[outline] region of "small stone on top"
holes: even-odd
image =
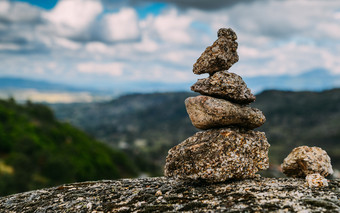
[[[217,35],[219,36],[217,37],[224,37],[233,41],[237,40],[237,36],[235,32],[230,28],[220,28],[218,31]]]
[[[214,42],[212,46],[208,46],[206,49],[197,60],[193,67],[193,73],[198,74],[207,73],[212,74],[218,71],[227,70],[235,63],[239,60],[237,52],[238,43],[235,41],[237,37],[235,33],[232,29],[228,28],[228,29],[223,28],[218,31],[218,39]]]

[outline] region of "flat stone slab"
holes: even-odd
[[[207,73],[212,74],[215,72],[223,70],[227,70],[235,63],[239,60],[239,55],[238,57],[237,50],[238,44],[235,40],[237,39],[236,33],[231,29],[221,28],[218,32],[218,38],[212,45],[207,47],[206,49],[197,60],[193,67],[193,72],[196,74],[200,74]]]
[[[227,71],[220,71],[215,73],[207,78],[199,79],[195,84],[191,86],[191,90],[199,93],[203,95],[207,95],[228,100],[232,102],[243,104],[247,104],[253,102],[257,98],[252,94],[250,89],[248,88],[246,84],[240,76],[234,73],[231,73]]]
[[[320,189],[305,187],[304,179],[290,178],[260,178],[232,181],[214,184],[202,183],[192,184],[163,177],[146,178],[98,181],[68,184],[60,186],[12,195],[5,197],[0,197],[0,213],[21,213],[42,212],[46,213],[59,212],[189,212],[306,212],[340,212],[340,198],[340,180],[331,180],[328,186]]]
[[[266,120],[262,112],[258,109],[240,105],[229,102],[229,101],[208,96],[197,96],[195,97],[190,97],[185,100],[186,109],[193,125],[197,128],[205,130],[206,129],[222,127],[235,126],[243,127],[249,129],[253,129],[263,125]]]
[[[169,150],[164,171],[165,176],[172,177],[184,180],[204,180],[210,182],[221,182],[233,178],[243,179],[255,177],[255,173],[260,170],[266,170],[269,166],[268,154],[269,144],[264,133],[255,131],[236,128],[223,128],[219,129],[214,129],[198,132],[178,145]]]

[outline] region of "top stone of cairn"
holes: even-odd
[[[237,36],[233,30],[229,28],[220,28],[217,34],[218,38],[212,45],[207,47],[206,49],[197,60],[193,67],[193,73],[198,74],[209,73],[210,75],[218,71],[224,70],[228,70],[231,66],[239,60],[237,52],[238,43],[236,42]]]

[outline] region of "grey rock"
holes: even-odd
[[[59,212],[340,212],[340,198],[340,180],[330,180],[329,187],[314,189],[306,187],[303,179],[291,178],[259,178],[225,182],[216,184],[208,184],[204,183],[194,184],[163,177],[156,177],[152,178],[146,178],[96,181],[70,184],[12,195],[0,198],[0,212],[4,213]],[[159,190],[163,194],[157,193]]]
[[[249,129],[253,129],[258,127],[262,125],[265,121],[265,117],[261,111],[255,108],[250,107],[232,103],[226,100],[207,96],[198,96],[194,97],[188,97],[185,101],[186,108],[192,123],[196,127],[200,129],[207,129],[219,127],[233,126],[237,126],[244,127]]]
[[[220,71],[215,73],[207,78],[199,79],[195,84],[191,86],[191,90],[199,93],[203,95],[207,95],[228,100],[238,103],[245,104],[255,101],[255,96],[251,92],[244,81],[239,75],[225,71]]]
[[[264,133],[236,128],[224,128],[220,129],[214,129],[198,132],[178,145],[169,150],[164,171],[165,176],[172,177],[176,179],[189,180],[204,180],[208,182],[221,182],[233,178],[251,178],[255,177],[255,173],[260,170],[264,170],[269,167],[268,154],[269,144]]]
[[[327,153],[322,148],[316,147],[301,146],[293,149],[291,153],[285,158],[281,166],[283,173],[288,176],[295,177],[306,177],[306,175],[318,173],[325,177],[333,173],[333,171],[330,158]]]
[[[237,52],[238,43],[235,41],[237,37],[235,33],[232,29],[221,28],[218,32],[218,39],[214,42],[212,46],[207,47],[205,51],[201,55],[193,66],[193,73],[198,74],[207,73],[212,74],[215,72],[223,70],[227,70],[235,63],[239,60]]]

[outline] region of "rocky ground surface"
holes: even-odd
[[[219,212],[332,212],[340,212],[340,180],[331,180],[328,187],[320,188],[312,188],[306,187],[304,179],[288,178],[259,178],[211,184],[205,183],[192,183],[177,181],[163,177],[152,178],[124,179],[115,181],[109,180],[68,184],[56,187],[17,194],[0,198],[0,212],[105,212]]]

